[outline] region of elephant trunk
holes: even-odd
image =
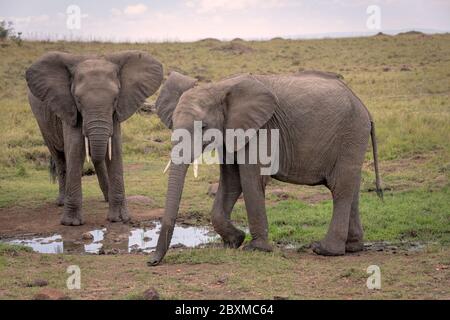
[[[178,165],[171,163],[168,183],[168,188],[165,207],[165,213],[162,220],[162,224],[155,253],[154,253],[149,262],[149,265],[157,265],[164,257],[170,245],[171,240],[179,207],[186,175],[189,164],[178,164]]]
[[[88,141],[89,148],[87,148],[90,157],[94,163],[104,161],[106,157],[108,150],[111,154],[111,150],[110,141],[111,131],[109,127],[103,123],[98,123],[92,122],[88,128],[86,128],[86,134]]]

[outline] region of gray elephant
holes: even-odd
[[[59,187],[58,205],[65,205],[61,221],[63,225],[83,225],[81,181],[82,169],[85,157],[92,159],[104,198],[109,202],[108,220],[112,222],[129,220],[124,188],[121,139],[121,123],[131,116],[143,102],[159,88],[163,77],[162,65],[147,53],[138,51],[124,51],[103,56],[89,55],[78,55],[59,52],[48,52],[26,70],[26,78],[29,89],[28,98],[41,132],[55,164]]]
[[[238,75],[213,84],[195,86],[195,80],[177,73],[171,73],[161,90],[156,106],[157,111],[165,125],[173,130],[184,129],[192,134],[195,121],[202,121],[202,131],[213,128],[223,131],[227,129],[279,129],[279,169],[271,178],[290,183],[306,185],[325,185],[330,189],[333,197],[333,215],[326,237],[314,245],[314,252],[323,255],[342,255],[346,252],[355,252],[363,249],[363,231],[360,221],[358,209],[361,170],[370,135],[372,139],[377,191],[382,197],[379,176],[374,123],[367,109],[355,95],[335,74],[322,72],[310,71],[292,75]],[[226,162],[220,165],[220,180],[212,211],[212,221],[214,228],[222,238],[225,246],[235,248],[241,245],[245,237],[245,233],[233,226],[230,220],[231,211],[239,196],[243,193],[252,238],[245,248],[266,251],[273,250],[268,241],[268,224],[265,207],[265,186],[268,179],[260,174],[261,165],[247,163],[239,164]],[[185,176],[189,164],[176,164],[171,160],[165,211],[157,247],[148,264],[156,265],[161,261],[169,247],[179,207]],[[227,153],[235,154],[238,150],[232,148]],[[200,155],[193,153],[191,159],[195,159]],[[248,150],[249,142],[243,146]]]

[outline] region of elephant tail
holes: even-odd
[[[51,182],[54,183],[56,182],[57,172],[56,166],[56,162],[54,161],[53,157],[50,157],[49,168],[49,173]]]
[[[376,179],[376,192],[378,196],[382,201],[383,199],[383,191],[381,185],[381,180],[379,172],[378,159],[378,154],[377,141],[375,131],[375,125],[372,119],[371,121],[371,136],[373,152],[374,164]]]

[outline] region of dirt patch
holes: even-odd
[[[78,236],[82,233],[92,230],[106,227],[113,230],[119,228],[122,223],[111,223],[106,220],[108,209],[108,203],[94,199],[89,199],[83,202],[85,225],[74,227],[61,225],[60,221],[63,209],[52,203],[48,203],[36,208],[24,208],[20,207],[4,208],[0,209],[0,237],[9,237],[17,235],[35,234],[40,235],[58,233],[70,238],[72,236]],[[137,224],[144,221],[153,220],[162,217],[164,210],[151,208],[149,205],[140,201],[132,201],[128,205],[132,223]]]
[[[318,186],[314,187],[308,186],[302,186],[291,184],[282,184],[281,186],[279,185],[268,186],[266,193],[274,197],[275,202],[292,199],[296,199],[309,204],[316,204],[328,200],[332,199],[331,193],[323,186]]]
[[[237,42],[231,42],[231,43],[216,47],[209,49],[212,51],[219,51],[239,55],[247,53],[251,53],[254,52],[254,49],[241,43]]]
[[[133,164],[128,164],[124,166],[124,169],[127,171],[140,171],[144,168],[144,164],[142,163],[131,163]]]
[[[425,35],[424,33],[419,31],[411,30],[412,31],[403,32],[396,34],[399,36],[405,36],[416,35],[420,36]]]
[[[378,32],[378,33],[373,36],[376,37],[389,37],[391,36],[382,32]]]
[[[323,201],[330,200],[332,199],[331,193],[322,193],[316,192],[318,193],[310,194],[301,194],[297,197],[301,200],[305,202],[310,204],[314,204],[319,203]]]
[[[127,201],[128,205],[132,204],[145,205],[153,206],[154,205],[154,201],[150,198],[146,196],[140,195],[132,195],[134,196],[129,196],[127,197]]]
[[[423,154],[421,155],[416,155],[412,157],[403,159],[389,160],[384,161],[380,162],[380,172],[386,174],[398,172],[407,169],[411,169],[424,164],[430,160],[435,156],[433,155],[427,155]],[[363,165],[363,169],[369,171],[373,171],[373,161],[366,161]]]
[[[181,254],[184,250],[173,250],[168,253],[172,259],[166,259],[164,263],[156,267],[149,268],[145,265],[148,257],[140,255],[98,256],[39,255],[31,253],[21,253],[15,256],[3,256],[7,263],[2,271],[3,276],[0,280],[0,298],[33,299],[36,294],[36,288],[31,288],[24,285],[29,279],[45,274],[50,287],[42,292],[42,298],[58,298],[62,296],[73,299],[145,299],[143,293],[150,287],[163,299],[274,299],[278,297],[287,299],[450,299],[448,284],[450,279],[449,258],[449,248],[443,248],[436,251],[394,255],[381,252],[367,252],[339,257],[325,257],[314,255],[310,251],[301,253],[291,251],[287,253],[261,254],[248,253],[241,250],[207,249],[195,249],[192,255],[204,254],[208,256],[205,263],[195,264],[169,262]],[[80,266],[82,273],[81,290],[66,290],[67,266],[73,264]],[[365,284],[369,275],[366,268],[372,264],[380,267],[382,280],[380,290],[369,290]],[[217,262],[214,258],[226,259],[226,262]],[[255,273],[255,264],[259,267]],[[58,295],[52,293],[57,290]]]
[[[433,187],[438,188],[444,187],[448,183],[448,179],[445,176],[445,174],[439,174],[439,172],[432,172],[425,178],[423,173],[417,174],[418,171],[428,172],[427,168],[431,162],[436,157],[436,153],[427,153],[425,154],[418,154],[407,158],[391,160],[388,160],[380,162],[380,173],[382,180],[382,188],[387,191],[393,190],[398,191],[404,191],[423,186],[424,181],[432,182]],[[374,174],[374,170],[373,161],[366,161],[363,165],[363,170]],[[396,179],[395,177],[401,175],[413,175],[411,174],[417,175],[421,179],[407,180],[400,177]],[[371,192],[375,191],[374,184],[374,180],[369,187],[363,187],[362,191]]]
[[[221,43],[222,42],[218,39],[214,38],[206,38],[204,39],[198,40],[197,42],[207,47],[212,47],[216,46],[216,45]]]
[[[69,300],[70,298],[62,292],[58,290],[50,288],[46,288],[41,290],[32,298],[35,300]]]

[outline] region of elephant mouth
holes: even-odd
[[[112,159],[112,136],[107,137],[106,142],[105,141],[104,136],[102,140],[97,138],[96,139],[92,139],[91,143],[88,136],[84,136],[84,140],[86,159],[88,163],[92,160],[94,162],[100,161],[104,160],[107,153],[109,161],[113,160]]]

